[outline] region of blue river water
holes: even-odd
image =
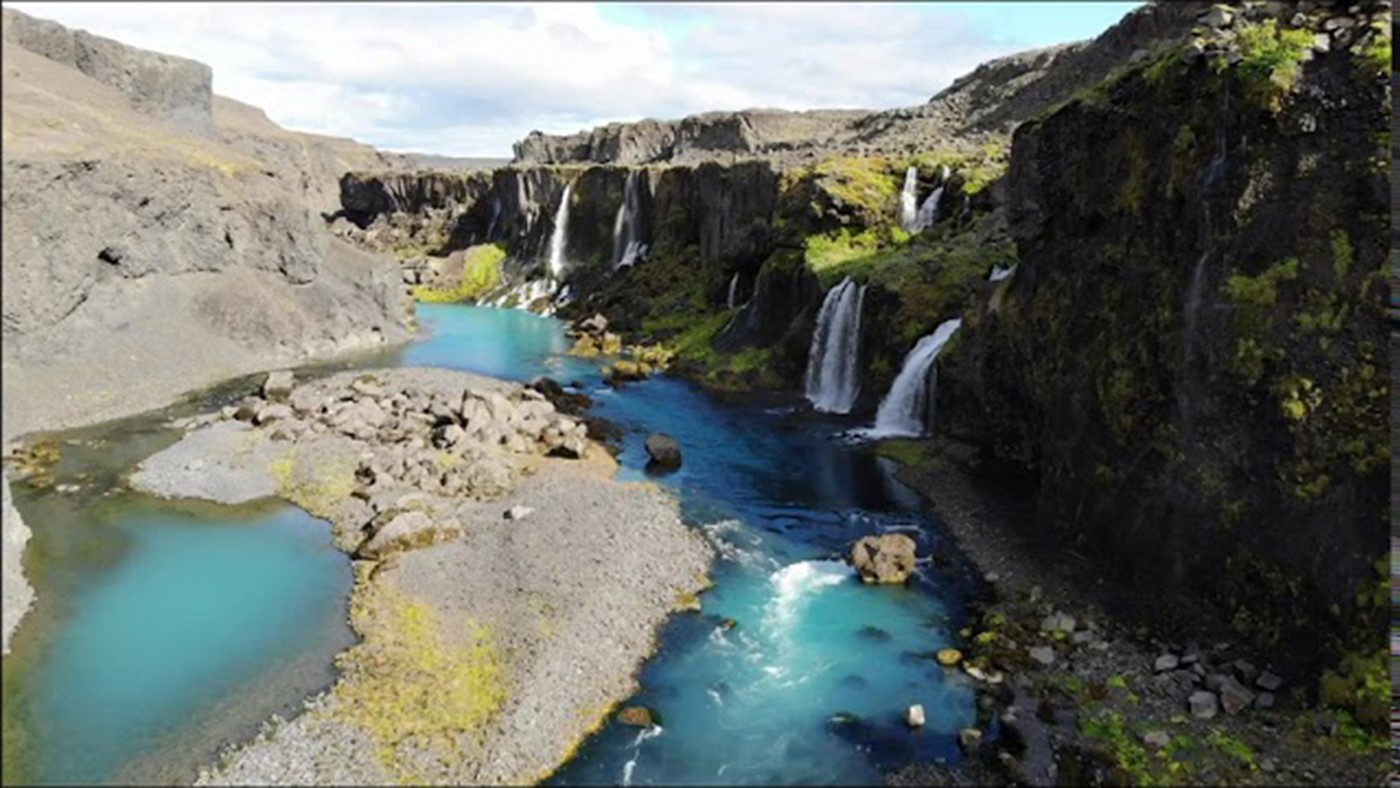
[[[603,386],[598,362],[569,357],[562,323],[519,311],[422,304],[420,338],[382,363],[455,368],[524,382],[546,374],[594,397],[594,413],[622,427],[621,476],[654,479],[676,491],[686,521],[706,533],[720,554],[701,614],[678,614],[663,630],[660,652],[642,670],[636,703],[654,709],[660,724],[648,730],[607,723],[552,780],[591,784],[868,783],[914,759],[957,761],[956,731],[974,722],[973,694],[965,679],[938,666],[931,654],[955,641],[971,580],[941,528],[919,511],[918,499],[894,480],[890,462],[834,436],[856,424],[796,407],[772,408],[721,403],[686,381],[660,376],[616,390]],[[16,488],[18,506],[37,532],[25,561],[41,598],[6,659],[5,748],[21,767],[6,766],[6,779],[37,783],[186,782],[230,739],[247,739],[269,714],[294,712],[295,703],[332,680],[331,656],[351,643],[343,609],[351,578],[347,559],[331,546],[327,526],[288,506],[184,508],[129,493],[97,497],[134,460],[174,439],[148,417],[126,426],[96,428],[97,438],[65,452],[66,473],[97,471],[100,482],[77,498]],[[840,558],[860,535],[904,531],[919,542],[920,555],[951,555],[949,561],[924,562],[908,587],[864,586]],[[652,430],[670,433],[684,448],[684,466],[665,477],[648,477],[643,441]],[[915,732],[903,726],[904,709],[916,702],[926,709],[927,726]]]
[[[931,653],[954,642],[970,585],[964,562],[922,563],[917,578],[906,587],[864,586],[840,558],[860,535],[898,531],[917,539],[922,554],[956,555],[943,530],[919,511],[918,499],[894,480],[891,462],[834,436],[856,424],[795,408],[768,408],[720,403],[693,385],[664,375],[615,390],[602,386],[597,363],[559,355],[569,346],[560,323],[518,311],[425,305],[419,313],[426,335],[403,354],[403,364],[453,367],[525,382],[541,374],[577,384],[596,401],[592,412],[623,427],[622,478],[648,478],[643,440],[652,431],[666,432],[681,442],[685,464],[659,481],[677,491],[687,522],[704,530],[722,554],[712,573],[717,586],[703,596],[703,614],[677,616],[664,632],[661,651],[641,673],[641,693],[631,701],[654,709],[661,723],[651,730],[608,724],[553,779],[560,784],[867,783],[913,759],[957,762],[956,732],[974,722],[973,693],[963,678],[936,665]],[[927,725],[917,732],[903,726],[904,711],[916,702],[926,709]]]

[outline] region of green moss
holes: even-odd
[[[1379,737],[1386,732],[1390,705],[1389,654],[1385,648],[1374,652],[1355,652],[1346,654],[1335,669],[1326,671],[1319,682],[1319,702],[1326,708],[1346,713],[1361,729]]]
[[[1232,275],[1226,281],[1224,286],[1225,294],[1234,305],[1236,330],[1244,337],[1259,337],[1271,326],[1273,311],[1279,300],[1279,284],[1297,279],[1300,268],[1298,258],[1289,258],[1272,266],[1256,276]]]
[[[372,581],[364,580],[352,603],[352,623],[364,640],[336,660],[344,674],[335,689],[336,715],[368,732],[379,746],[378,757],[406,783],[421,782],[421,775],[411,774],[402,767],[401,747],[432,747],[444,762],[461,758],[456,736],[478,732],[506,700],[505,673],[501,654],[488,628],[467,620],[458,634],[448,633],[431,606]]]
[[[1281,108],[1282,99],[1292,90],[1299,76],[1303,59],[1310,51],[1314,36],[1309,30],[1280,28],[1275,19],[1267,19],[1259,23],[1244,23],[1237,27],[1237,44],[1242,58],[1234,69],[1244,83],[1247,95],[1260,106],[1274,112]]]
[[[1331,238],[1334,272],[1339,280],[1345,280],[1354,261],[1354,250],[1349,236],[1345,230],[1339,228],[1332,233]]]
[[[1390,25],[1382,23],[1372,23],[1370,38],[1358,48],[1357,55],[1362,68],[1362,73],[1373,76],[1389,78],[1392,71],[1392,31]]]
[[[356,485],[354,476],[356,464],[353,458],[341,456],[321,457],[305,454],[298,448],[292,448],[269,464],[268,470],[274,482],[278,496],[300,507],[314,516],[325,518],[331,517],[340,503],[349,498]]]
[[[875,451],[878,455],[892,459],[906,467],[921,467],[927,459],[927,453],[930,445],[927,441],[908,439],[892,439],[882,441],[876,446]]]
[[[427,303],[455,303],[475,300],[500,286],[502,279],[502,264],[507,256],[504,248],[497,244],[484,244],[471,247],[465,252],[463,275],[455,287],[445,288],[434,288],[424,285],[413,288],[413,296],[417,301]]]
[[[1149,755],[1137,738],[1128,731],[1122,715],[1116,712],[1102,712],[1096,715],[1085,714],[1080,720],[1080,732],[1085,736],[1102,744],[1110,758],[1132,785],[1158,785],[1164,783],[1150,767]]]
[[[908,242],[909,235],[897,227],[869,229],[853,235],[845,227],[833,233],[809,236],[805,240],[804,261],[809,269],[816,273],[823,287],[829,287],[843,277],[850,276],[860,279],[869,277],[869,269],[876,259],[876,253]]]
[[[1143,206],[1147,197],[1147,187],[1150,163],[1146,144],[1141,134],[1131,131],[1123,136],[1123,155],[1127,162],[1127,176],[1117,196],[1115,205],[1118,209],[1127,211],[1135,215],[1141,215]]]
[[[870,216],[894,215],[900,187],[898,176],[887,159],[876,157],[840,157],[824,160],[816,165],[813,170],[822,189],[835,200],[844,205],[855,207]]]

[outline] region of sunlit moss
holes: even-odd
[[[417,301],[427,303],[454,303],[474,300],[499,287],[502,281],[502,264],[507,256],[504,248],[497,244],[484,244],[471,247],[465,252],[462,277],[455,287],[435,288],[424,285],[413,288],[413,296]]]

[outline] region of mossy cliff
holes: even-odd
[[[961,341],[942,363],[939,404],[949,430],[978,445],[986,456],[1024,467],[1033,473],[1040,521],[1140,590],[1129,601],[1165,619],[1185,620],[1201,601],[1231,628],[1280,663],[1313,671],[1345,649],[1379,649],[1383,605],[1374,604],[1375,562],[1386,551],[1385,325],[1389,84],[1368,55],[1382,29],[1314,57],[1312,31],[1290,31],[1270,20],[1235,24],[1233,54],[1196,46],[1139,65],[1016,132],[1008,181],[1008,217],[1021,263],[997,311],[979,309],[965,324]]]

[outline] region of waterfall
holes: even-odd
[[[911,165],[907,170],[900,198],[900,226],[907,231],[916,232],[914,226],[917,219],[916,213],[917,209],[917,178],[918,174],[917,167]]]
[[[485,241],[490,242],[493,238],[501,210],[501,203],[499,197],[493,199],[492,208],[492,212],[485,237]]]
[[[565,261],[565,248],[567,241],[567,227],[569,216],[569,203],[571,194],[572,184],[567,184],[564,190],[554,220],[554,225],[550,240],[550,248],[548,264],[550,276],[556,280],[560,279],[564,273]]]
[[[641,242],[639,229],[640,219],[640,196],[638,188],[640,170],[632,169],[627,176],[624,189],[624,199],[618,210],[614,225],[614,269],[630,266],[646,256],[647,246]]]
[[[727,309],[734,309],[737,302],[737,292],[740,274],[736,272],[731,279],[728,289],[727,304]]]
[[[939,325],[933,333],[922,338],[908,354],[896,379],[879,407],[873,434],[879,436],[920,436],[926,433],[927,415],[931,414],[936,393],[936,359],[945,345],[961,325],[961,319],[952,319]]]
[[[810,350],[806,379],[806,396],[818,411],[847,414],[854,404],[860,388],[859,372],[857,366],[860,342],[861,316],[865,286],[856,284],[848,277],[827,293],[818,316]]]
[[[994,266],[987,281],[995,283],[1010,278],[1016,269],[1014,265],[1008,267],[1004,267],[998,264]]]
[[[920,206],[914,226],[911,232],[918,233],[923,231],[934,224],[938,218],[939,204],[945,187],[940,184]]]

